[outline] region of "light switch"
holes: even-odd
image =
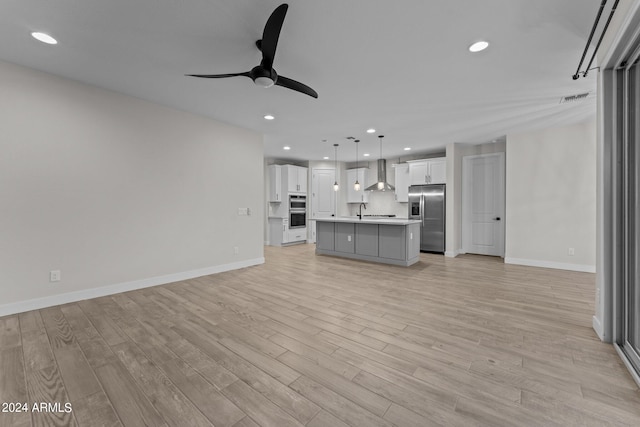
[[[348,242],[351,242],[351,235],[348,235],[347,238],[348,238]]]

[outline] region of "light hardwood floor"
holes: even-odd
[[[595,275],[502,264],[500,259],[472,255],[453,259],[422,253],[420,263],[404,268],[315,255],[313,244],[284,248],[265,247],[266,265],[0,318],[0,402],[71,402],[72,412],[0,413],[0,426],[80,425],[273,426],[444,426],[640,425],[640,392],[611,346],[600,342],[591,328]]]

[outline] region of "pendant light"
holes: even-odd
[[[356,191],[360,191],[360,184],[357,177],[358,176],[358,172],[356,172],[356,180],[354,184],[354,190]],[[357,139],[355,140],[356,148],[356,169],[358,169],[358,144],[359,140]]]
[[[339,144],[334,144],[335,150],[335,167],[336,179],[333,187],[336,192],[339,190],[339,185],[337,181],[338,172],[338,168],[337,151]]]
[[[385,186],[385,182],[384,181],[380,181],[380,177],[379,175],[379,180],[377,184],[378,191],[379,190],[384,190]],[[382,140],[384,137],[384,135],[378,135],[378,136],[380,143],[380,155],[379,160],[383,159],[382,154]]]

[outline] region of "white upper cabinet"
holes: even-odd
[[[442,184],[446,183],[446,157],[436,158],[422,160],[408,161],[409,167],[410,185],[435,184]]]
[[[298,184],[299,192],[307,193],[308,187],[307,182],[308,184],[308,168],[300,167],[298,167]]]
[[[429,168],[430,184],[446,184],[446,159],[444,156],[443,158],[429,159]]]
[[[268,202],[281,202],[283,198],[282,193],[282,167],[279,165],[268,165],[269,181],[269,185]]]
[[[297,166],[293,165],[282,165],[283,171],[283,176],[282,178],[285,185],[288,193],[307,193],[307,168]]]
[[[360,168],[356,169],[351,169],[347,170],[347,179],[344,184],[347,190],[347,203],[367,203],[369,198],[369,192],[363,191],[367,187],[368,169],[366,168]],[[360,184],[360,190],[355,191],[354,186],[356,179]]]
[[[428,163],[424,160],[419,160],[421,161],[410,162],[409,165],[410,185],[419,185],[428,183]]]
[[[410,184],[409,164],[405,163],[394,165],[395,169],[395,198],[397,202],[408,202],[408,188]]]

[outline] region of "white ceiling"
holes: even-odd
[[[364,132],[371,126],[385,134],[384,158],[405,155],[404,147],[412,147],[411,153],[442,150],[449,142],[482,143],[516,132],[578,122],[595,115],[595,96],[584,101],[560,105],[561,96],[595,91],[596,72],[575,82],[570,77],[575,71],[600,2],[596,0],[348,0],[290,0],[274,64],[278,73],[309,85],[319,93],[318,100],[280,87],[261,89],[244,77],[215,80],[184,77],[186,73],[224,73],[248,71],[260,62],[261,55],[253,43],[260,38],[267,18],[280,2],[273,0],[82,0],[3,0],[0,22],[0,55],[1,59],[206,116],[264,133],[265,156],[314,161],[333,154],[333,143],[340,143],[339,159],[355,161],[355,149],[345,136],[361,138],[360,155],[370,151],[375,159],[378,154],[377,138]],[[48,32],[60,42],[54,47],[37,42],[29,36],[32,31]],[[491,42],[489,49],[472,55],[466,48],[480,38]],[[276,120],[264,121],[264,114],[275,114]]]

